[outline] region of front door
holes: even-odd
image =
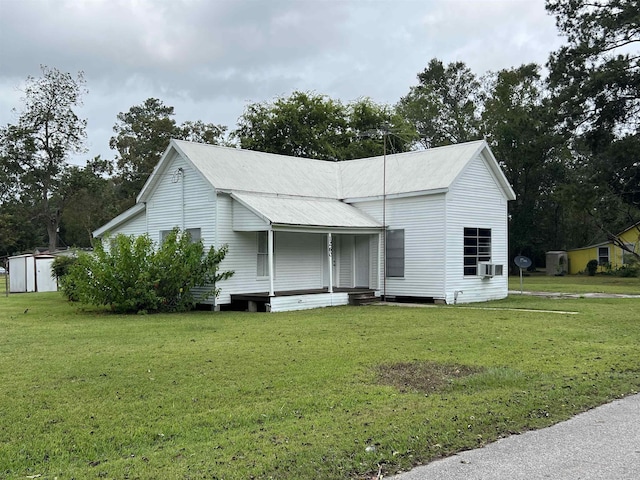
[[[368,236],[362,235],[357,235],[355,238],[355,287],[362,288],[369,288],[369,264],[370,260],[369,251],[369,240]]]

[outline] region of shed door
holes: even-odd
[[[57,291],[57,282],[52,273],[53,258],[35,258],[36,274],[36,282],[35,289],[39,292],[46,292]]]
[[[355,287],[369,288],[369,240],[368,236],[360,235],[355,237],[355,270],[356,274],[355,283]]]
[[[28,291],[27,284],[27,256],[22,257],[17,257],[9,260],[9,268],[10,276],[9,274],[10,292],[13,293],[23,293]]]

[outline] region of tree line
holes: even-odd
[[[132,205],[138,193],[172,138],[334,161],[338,161],[451,144],[485,138],[518,196],[509,206],[510,255],[528,255],[543,265],[545,251],[585,246],[605,237],[616,241],[616,233],[640,221],[640,71],[638,45],[640,41],[640,2],[636,0],[610,0],[596,4],[573,0],[547,0],[547,5],[567,43],[551,55],[546,66],[530,64],[478,75],[462,62],[445,63],[433,58],[417,76],[417,83],[394,105],[381,105],[366,97],[347,103],[313,92],[294,91],[290,95],[247,105],[234,130],[222,125],[195,120],[178,124],[174,118],[174,108],[153,97],[117,115],[109,145],[115,151],[115,159],[92,158],[82,167],[67,163],[70,155],[84,152],[86,121],[75,114],[87,92],[82,72],[76,76],[43,66],[41,78],[27,78],[23,105],[16,123],[0,127],[0,255],[13,254],[46,244],[54,250],[59,244],[82,247],[91,246],[91,231]]]

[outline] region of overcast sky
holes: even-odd
[[[394,104],[416,83],[416,77],[434,56],[446,63],[462,60],[478,75],[531,62],[545,64],[550,53],[562,44],[553,18],[546,13],[543,0],[0,0],[0,126],[17,121],[12,109],[21,110],[21,86],[28,75],[39,76],[41,64],[74,74],[84,70],[88,91],[80,115],[88,120],[87,159],[99,154],[108,159],[116,156],[107,146],[117,115],[153,96],[174,107],[176,121],[197,120],[226,125],[232,130],[247,104],[289,95],[294,90],[311,91],[347,102],[366,96],[379,103]]]

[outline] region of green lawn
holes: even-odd
[[[341,307],[277,314],[195,312],[179,315],[117,316],[70,306],[56,293],[0,296],[0,478],[127,478],[154,479],[239,478],[315,479],[370,478],[380,470],[387,474],[514,433],[555,423],[585,409],[640,390],[640,299],[550,299],[519,296],[480,305],[430,308],[390,307]],[[531,309],[553,310],[573,313],[536,312]],[[381,371],[396,377],[381,379]]]
[[[632,294],[640,295],[640,278],[626,278],[609,275],[605,275],[599,274],[594,276],[582,275],[552,276],[537,273],[535,274],[523,277],[523,290],[528,291],[556,292],[579,293],[599,293]],[[509,278],[509,289],[516,291],[520,291],[520,279],[517,275]]]

